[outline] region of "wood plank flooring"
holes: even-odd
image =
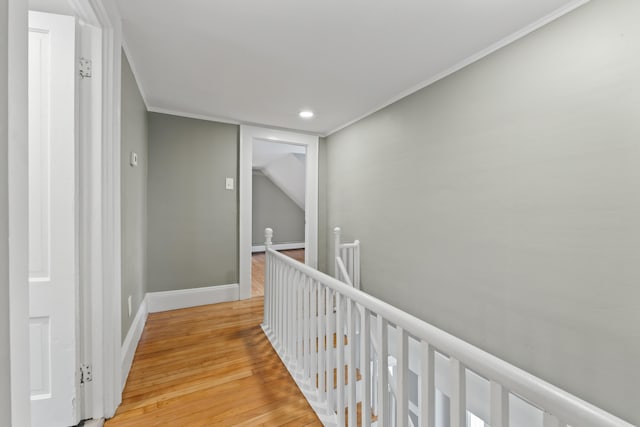
[[[264,274],[265,256],[264,252],[252,254],[252,297],[260,296],[264,296]],[[279,252],[304,263],[305,251],[304,249],[296,249],[292,250],[284,250]]]
[[[141,339],[123,395],[123,401],[114,418],[106,422],[106,427],[149,426],[213,426],[217,425],[272,426],[320,426],[321,424],[267,340],[260,327],[263,311],[263,298],[257,297],[249,300],[150,314]]]

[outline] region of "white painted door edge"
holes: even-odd
[[[251,298],[251,264],[252,242],[252,156],[254,139],[260,139],[299,145],[304,145],[306,149],[306,166],[307,176],[305,192],[305,263],[313,268],[317,268],[318,198],[318,136],[245,125],[241,125],[240,129],[239,190],[240,234],[239,255],[240,299]],[[279,230],[273,230],[276,235]]]

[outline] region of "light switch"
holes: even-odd
[[[234,186],[234,182],[233,178],[226,177],[226,184],[225,188],[228,190],[233,190]]]
[[[133,168],[134,167],[138,165],[138,156],[136,152],[131,152],[130,155],[130,164]]]

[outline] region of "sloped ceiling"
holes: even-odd
[[[327,134],[407,94],[491,50],[576,7],[586,1],[548,0],[398,0],[393,1],[349,0],[116,0],[122,15],[126,49],[148,106],[152,110],[234,122],[250,123]],[[298,118],[298,111],[311,108],[317,115],[308,121]]]

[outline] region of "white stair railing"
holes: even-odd
[[[347,282],[356,289],[360,289],[360,244],[359,240],[356,240],[352,243],[341,243],[341,231],[340,227],[334,227],[334,250],[335,254],[334,258],[335,262],[334,277],[339,280]],[[338,265],[342,260],[342,266]]]
[[[509,407],[513,397],[525,401],[542,411],[541,423],[531,427],[634,427],[628,423],[512,365],[372,296],[271,249],[273,231],[266,228],[265,300],[263,330],[281,359],[323,424],[328,426],[361,425],[434,427],[436,423],[436,358],[448,360],[449,382],[448,387],[449,413],[445,414],[451,427],[467,427],[467,377],[480,377],[489,382],[489,424],[493,427],[508,427],[513,414]],[[418,376],[418,399],[410,403],[409,388],[409,348],[418,348],[419,367],[411,371]],[[389,372],[389,358],[394,360],[392,383]]]

